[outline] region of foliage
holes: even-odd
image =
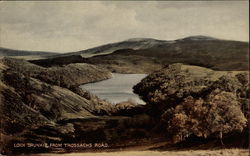
[[[243,131],[244,127],[246,126],[247,120],[242,112],[239,104],[234,94],[229,92],[222,91],[218,89],[209,94],[205,99],[200,98],[196,99],[190,96],[185,98],[183,102],[173,109],[168,110],[162,115],[162,119],[167,121],[167,131],[173,135],[173,141],[177,142],[185,140],[188,136],[193,135],[201,137],[207,137],[213,135],[220,136],[220,135],[234,131]]]
[[[249,115],[249,86],[248,73],[218,72],[205,68],[190,66],[179,64],[173,64],[155,73],[151,74],[134,87],[134,92],[140,95],[150,108],[148,112],[155,117],[161,119],[162,127],[166,127],[166,133],[172,138],[175,143],[182,141],[191,136],[204,137],[219,137],[222,139],[224,134],[228,134],[234,132],[241,132],[247,128],[247,118]]]

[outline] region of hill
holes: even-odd
[[[82,63],[76,63],[58,67],[41,67],[20,59],[5,58],[0,60],[0,113],[1,121],[0,133],[1,137],[0,144],[1,154],[13,155],[44,152],[73,152],[101,150],[111,151],[129,148],[138,148],[142,145],[149,149],[155,148],[160,149],[191,149],[203,147],[210,149],[221,147],[228,148],[237,147],[244,148],[248,147],[247,136],[247,130],[249,111],[247,105],[249,101],[249,91],[248,72],[234,72],[216,71],[201,67],[178,64],[171,65],[157,72],[152,73],[134,87],[134,91],[140,95],[145,101],[147,105],[134,105],[127,102],[115,105],[110,104],[79,88],[79,84],[102,80],[111,77],[109,72],[95,66]],[[42,146],[31,148],[13,147],[17,143],[34,143]],[[54,146],[44,147],[45,143],[62,144],[69,144],[60,148]],[[224,146],[222,146],[218,137],[222,128]],[[105,148],[94,147],[95,143],[105,143]],[[91,148],[79,147],[82,143],[91,144]],[[171,142],[172,138],[176,142]]]
[[[167,137],[175,143],[188,141],[181,146],[187,146],[192,147],[189,141],[197,139],[198,140],[220,139],[221,143],[238,144],[246,147],[250,146],[247,140],[248,131],[249,103],[249,72],[229,71],[215,71],[210,69],[197,66],[193,66],[180,64],[173,64],[149,75],[136,85],[134,87],[134,92],[138,94],[147,104],[147,113],[155,117],[160,119],[159,126],[163,132],[164,130]]]
[[[56,56],[67,56],[76,55],[80,55],[83,57],[90,57],[98,55],[109,54],[117,50],[122,49],[129,49],[127,48],[134,49],[144,49],[149,48],[167,43],[170,41],[151,39],[153,38],[133,38],[124,41],[113,43],[111,43],[88,49],[75,52],[66,53],[58,55]]]
[[[49,56],[54,55],[59,53],[51,52],[35,51],[19,50],[17,50],[5,48],[0,47],[0,58],[1,56],[4,57],[2,56],[18,57],[32,56],[29,58],[40,56]]]
[[[188,38],[177,40],[173,42],[160,45],[145,49],[137,49],[139,50],[129,49],[117,50],[111,54],[87,58],[85,62],[90,63],[104,67],[112,71],[121,72],[126,72],[126,70],[133,68],[139,69],[143,69],[145,70],[153,66],[158,71],[157,65],[163,67],[170,64],[175,63],[182,63],[192,65],[196,65],[210,68],[216,70],[248,70],[249,55],[248,54],[249,50],[247,42],[232,41],[226,40],[221,40],[210,38],[193,38]]]
[[[53,56],[49,59],[37,60],[31,62],[43,66],[63,65],[71,63],[82,62],[88,63],[104,67],[112,72],[127,73],[150,73],[172,63],[181,63],[206,67],[216,70],[248,70],[249,54],[249,43],[237,41],[225,40],[204,36],[193,36],[172,41],[162,41],[151,39],[133,39],[122,42],[102,46],[88,50],[74,53],[65,53],[67,54]],[[83,57],[90,53],[96,56],[88,57]],[[111,52],[112,50],[116,50],[111,53],[103,54],[107,51]]]
[[[59,149],[54,147],[48,148],[15,148],[13,144],[20,143],[35,143],[39,144],[50,143],[62,143],[103,142],[111,139],[119,139],[119,137],[125,138],[129,134],[117,135],[120,129],[125,129],[126,126],[123,124],[119,126],[115,123],[131,122],[132,117],[129,118],[130,110],[138,106],[127,103],[114,105],[106,101],[102,100],[85,90],[78,88],[80,84],[98,81],[106,79],[112,76],[110,72],[96,66],[83,63],[71,64],[61,67],[44,68],[30,63],[24,60],[9,58],[4,58],[0,60],[0,126],[0,153],[4,155],[13,155],[23,153],[32,153],[54,151]],[[135,113],[139,108],[132,111]],[[69,151],[63,148],[60,150]],[[129,132],[131,137],[133,132]],[[109,115],[108,117],[103,115]],[[116,116],[111,116],[113,114]]]

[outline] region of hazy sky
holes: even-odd
[[[222,1],[218,2],[210,1],[177,2],[165,1],[132,1],[122,2],[88,1],[66,2],[61,1],[53,2],[49,1],[37,2],[14,2],[1,2],[0,4],[0,46],[16,49],[67,52],[86,49],[99,45],[107,43],[125,40],[130,38],[145,37],[167,40],[171,40],[193,35],[206,35],[219,38],[248,41],[249,27],[249,17],[248,13],[249,9],[249,1]]]

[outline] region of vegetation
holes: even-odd
[[[223,71],[223,70],[232,71],[248,70],[249,54],[248,55],[249,47],[249,43],[245,42],[225,40],[221,40],[204,36],[196,36],[172,41],[162,41],[151,39],[144,39],[130,40],[122,42],[110,44],[82,51],[51,56],[47,59],[33,60],[31,62],[39,65],[48,67],[52,66],[65,65],[72,63],[88,63],[103,67],[113,72],[124,73],[150,73],[154,71],[159,70],[163,67],[175,63],[182,63],[192,65],[200,66]]]
[[[178,64],[175,64],[152,74],[147,77],[134,87],[134,91],[140,95],[147,102],[150,108],[149,113],[154,116],[160,118],[168,136],[172,138],[173,142],[177,143],[186,140],[188,137],[193,136],[206,138],[210,137],[219,137],[222,141],[224,134],[227,134],[239,131],[247,130],[247,115],[249,112],[246,108],[246,103],[241,101],[248,101],[250,97],[246,94],[250,91],[248,86],[249,82],[247,73],[229,72],[218,72],[203,68]]]
[[[192,65],[200,66],[210,68],[216,70],[226,70],[230,71],[237,70],[248,70],[248,42],[242,42],[223,40],[215,40],[217,39],[205,40],[177,40],[171,43],[166,43],[148,48],[144,49],[128,49],[118,50],[112,53],[113,54],[95,56],[93,57],[87,58],[84,62],[93,64],[103,66],[114,71],[116,70],[123,73],[126,73],[126,68],[123,70],[118,67],[127,67],[128,64],[132,68],[134,63],[136,67],[134,73],[137,73],[138,68],[148,73],[148,71],[155,71],[160,69],[159,66],[161,67],[175,63],[182,63]],[[113,62],[123,62],[119,66],[115,66]],[[157,68],[151,68],[150,69],[151,65]],[[138,64],[142,66],[136,66]]]
[[[230,139],[232,147],[247,147],[248,141],[242,144],[241,139],[248,139],[248,126],[250,94],[249,83],[249,72],[239,71],[248,69],[248,43],[242,42],[220,40],[203,37],[193,37],[170,42],[161,41],[137,39],[115,44],[116,48],[111,44],[87,51],[91,55],[100,55],[89,58],[83,58],[80,52],[51,56],[47,59],[27,62],[19,59],[4,58],[0,60],[0,109],[1,125],[0,133],[1,137],[0,144],[1,151],[9,154],[37,152],[37,149],[25,149],[21,150],[13,148],[13,142],[35,142],[39,143],[54,142],[70,142],[74,143],[91,142],[108,142],[111,148],[118,148],[147,143],[152,145],[163,140],[170,147],[181,145],[186,141],[199,138],[204,140],[217,141],[221,140],[221,144],[227,145]],[[138,106],[132,101],[121,102],[115,106],[78,87],[81,84],[103,80],[111,77],[110,71],[124,73],[152,73],[134,87],[134,92],[140,95],[147,104]],[[41,152],[57,150],[57,148],[41,148]],[[180,62],[192,65],[172,64],[176,62]],[[221,71],[215,71],[204,67],[210,67]],[[74,149],[64,149],[60,151],[67,152]],[[102,49],[109,54],[102,55]],[[118,50],[112,53],[108,50]],[[236,71],[225,71],[223,70],[238,70]],[[174,144],[169,143],[170,138]],[[203,67],[193,66],[195,64]]]

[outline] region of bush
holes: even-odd
[[[225,134],[230,135],[237,131],[241,132],[247,128],[247,119],[249,115],[249,85],[248,72],[236,74],[233,72],[219,72],[200,67],[181,65],[183,64],[173,64],[159,71],[149,75],[134,87],[134,92],[140,95],[143,100],[147,102],[148,114],[162,121],[156,127],[161,127],[166,129],[165,133],[176,143],[184,140],[190,136],[195,136],[204,138],[211,137],[218,137],[222,139]]]
[[[196,99],[190,96],[186,98],[183,102],[173,109],[167,110],[162,116],[162,120],[166,121],[167,125],[167,132],[171,134],[174,142],[179,142],[192,135],[205,138],[209,136],[213,136],[222,138],[224,134],[235,131],[240,131],[241,133],[246,126],[247,120],[241,110],[240,104],[238,102],[235,95],[228,92],[223,91],[219,90],[215,90],[204,99],[200,98]]]

